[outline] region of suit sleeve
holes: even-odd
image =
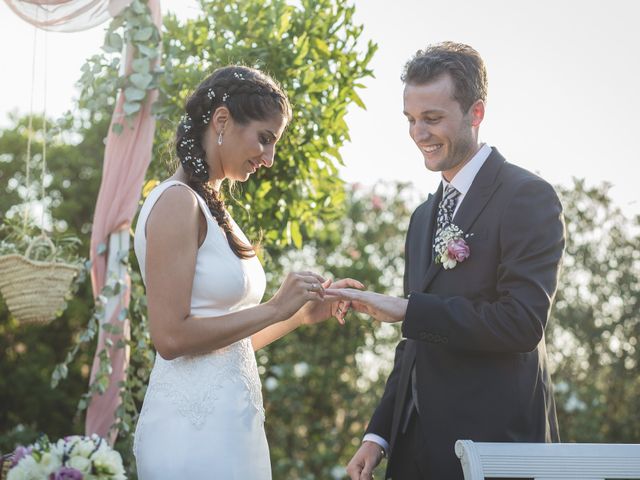
[[[434,342],[446,348],[491,352],[528,352],[534,350],[542,338],[558,283],[559,269],[565,242],[564,226],[561,205],[553,188],[543,180],[537,179],[525,182],[519,186],[505,208],[500,223],[499,241],[500,257],[497,267],[496,301],[475,300],[460,296],[448,296],[417,292],[411,292],[402,331],[405,337],[425,342]]]
[[[406,340],[403,340],[397,345],[394,358],[394,366],[387,380],[382,398],[373,414],[366,431],[365,434],[373,433],[390,442],[391,430],[397,386],[399,380],[402,364],[404,351]],[[409,261],[408,240],[409,234],[405,243],[405,268],[403,281],[404,283],[404,295],[408,296],[408,270],[407,266]],[[411,216],[408,229],[410,232],[415,214],[415,211]]]
[[[417,210],[412,213],[410,219],[409,224],[405,241],[404,256],[404,262],[405,266],[403,280],[403,288],[404,296],[406,299],[409,295],[409,267],[408,269],[409,261],[409,233],[413,224],[414,219]]]
[[[372,433],[378,435],[390,443],[392,420],[393,416],[396,393],[402,365],[403,356],[406,340],[401,340],[396,348],[393,368],[388,378],[383,395],[378,405],[373,414],[365,433],[367,434]]]

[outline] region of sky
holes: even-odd
[[[345,164],[340,173],[346,181],[372,184],[380,180],[398,180],[412,182],[424,198],[438,186],[439,174],[425,170],[422,155],[409,137],[407,120],[403,117],[401,72],[404,64],[419,48],[445,39],[467,43],[478,50],[486,62],[489,80],[489,93],[485,118],[480,130],[481,140],[498,148],[507,160],[537,173],[554,184],[570,185],[572,177],[584,178],[590,186],[606,181],[612,184],[611,196],[627,215],[640,214],[640,197],[636,185],[640,172],[640,156],[636,120],[640,110],[640,27],[640,0],[541,0],[524,2],[520,0],[394,0],[356,0],[355,22],[364,25],[362,41],[373,40],[379,48],[371,63],[376,78],[363,81],[367,88],[360,92],[368,110],[352,107],[347,117],[352,141],[341,149]],[[52,116],[73,108],[74,86],[86,57],[98,53],[103,39],[103,25],[85,32],[69,33],[36,32],[34,111],[43,110],[46,83],[46,109]],[[0,2],[0,56],[5,70],[0,95],[0,125],[7,126],[7,113],[16,110],[27,114],[30,108],[34,29],[12,13],[4,2]],[[163,11],[172,10],[180,16],[194,16],[197,7],[193,0],[166,0],[162,2]]]

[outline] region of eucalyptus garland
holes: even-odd
[[[153,22],[151,12],[145,0],[134,0],[131,4],[112,20],[106,32],[103,48],[104,53],[90,57],[82,68],[82,74],[79,81],[80,93],[79,105],[89,111],[91,115],[101,111],[110,111],[115,103],[115,92],[122,90],[125,100],[123,121],[113,122],[113,132],[122,133],[125,119],[130,122],[140,111],[150,92],[158,86],[158,79],[162,71],[157,65],[160,53],[160,33]],[[74,360],[79,350],[84,344],[93,345],[100,327],[110,334],[122,333],[124,319],[130,318],[132,326],[130,341],[121,340],[115,347],[122,348],[131,347],[131,357],[126,381],[119,385],[122,402],[117,411],[113,428],[119,428],[126,439],[130,439],[130,433],[137,418],[137,406],[144,396],[149,373],[154,360],[154,356],[146,321],[146,308],[144,292],[139,275],[132,272],[128,259],[129,252],[122,252],[119,261],[126,266],[131,278],[131,297],[129,308],[123,308],[117,315],[118,323],[103,322],[106,306],[111,298],[118,296],[126,286],[122,279],[108,281],[96,299],[94,311],[85,328],[77,336],[64,361],[55,367],[51,379],[52,389],[68,376],[68,367]],[[78,405],[79,412],[85,410],[94,395],[104,393],[110,384],[111,363],[108,348],[114,345],[107,339],[106,348],[98,353],[98,370],[86,393],[80,399]],[[120,75],[121,65],[125,45],[133,48],[133,57],[130,72]],[[105,255],[106,246],[98,248],[98,254]]]
[[[131,443],[133,439],[131,434],[138,417],[138,407],[143,401],[149,374],[155,359],[155,353],[152,347],[146,316],[146,299],[143,285],[139,273],[132,271],[128,258],[127,251],[118,259],[126,267],[131,278],[131,287],[129,308],[122,308],[117,317],[120,323],[106,323],[102,322],[109,299],[120,294],[126,286],[122,279],[108,283],[97,298],[94,311],[86,327],[77,336],[64,361],[56,366],[52,374],[51,385],[54,389],[68,374],[68,367],[74,360],[82,345],[94,346],[101,323],[103,329],[108,333],[122,333],[122,322],[129,317],[131,325],[131,338],[127,341],[121,340],[115,348],[130,348],[130,360],[126,376],[127,380],[119,385],[122,402],[116,411],[115,421],[112,427],[120,430],[120,438],[126,440],[121,450],[127,469],[131,469],[134,464],[131,458]],[[78,411],[85,411],[92,396],[96,394],[103,394],[109,386],[111,369],[110,355],[106,348],[99,352],[98,370],[86,393],[79,400]],[[107,347],[112,346],[107,338]]]
[[[82,74],[78,84],[80,88],[80,106],[87,109],[91,112],[108,111],[112,108],[115,101],[114,93],[121,89],[124,93],[125,101],[123,109],[127,120],[131,121],[141,109],[150,92],[158,87],[158,79],[162,71],[157,62],[160,55],[160,32],[156,27],[146,0],[133,0],[131,4],[112,20],[106,32],[103,47],[104,53],[92,56],[81,69]],[[133,48],[133,57],[130,72],[119,75],[122,66],[124,45]],[[124,122],[113,122],[113,131],[120,134],[124,127]]]

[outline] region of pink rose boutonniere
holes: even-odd
[[[443,229],[435,240],[436,262],[442,264],[444,269],[452,269],[459,263],[467,259],[470,255],[470,249],[465,239],[474,234],[465,235],[459,227],[453,224],[450,224]]]

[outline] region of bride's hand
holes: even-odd
[[[322,301],[307,302],[300,311],[302,318],[302,323],[308,325],[322,322],[334,316],[341,324],[345,323],[344,318],[349,309],[351,302],[347,300],[343,300],[335,298],[329,299],[325,297]],[[358,281],[350,278],[346,278],[333,282],[328,278],[322,285],[325,290],[330,287],[338,289],[350,287],[358,289],[364,288],[364,285]]]
[[[313,272],[305,271],[303,272],[293,272],[288,274],[276,293],[267,303],[273,306],[277,315],[280,320],[285,320],[291,317],[303,307],[307,303],[316,304],[324,298],[324,289],[323,285],[327,283],[323,277]]]

